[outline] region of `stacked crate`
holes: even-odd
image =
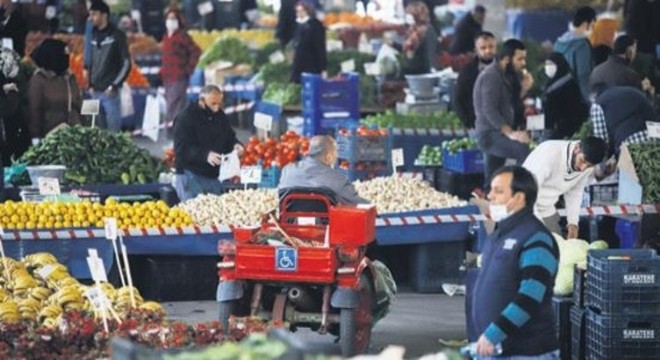
[[[389,171],[390,153],[389,149],[388,136],[386,132],[371,132],[367,135],[358,133],[356,126],[347,128],[343,128],[337,132],[336,141],[337,141],[338,165],[339,170],[344,172],[350,181],[361,180],[365,180],[380,176],[388,175]]]
[[[319,75],[304,73],[302,77],[302,115],[304,120],[303,131],[305,136],[323,135],[332,133],[339,126],[357,125],[360,117],[359,106],[359,73],[342,73],[336,79],[328,80]]]
[[[585,291],[586,343],[585,358],[593,360],[648,359],[660,359],[660,259],[653,250],[639,250],[594,250],[589,252]]]

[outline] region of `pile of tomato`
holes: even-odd
[[[307,154],[309,149],[309,139],[299,135],[293,131],[289,130],[285,134],[281,135],[278,143],[277,139],[272,137],[262,140],[255,136],[251,137],[245,147],[245,151],[241,160],[241,166],[248,166],[261,164],[265,168],[269,168],[272,166],[283,167],[290,163],[297,161],[303,156]]]

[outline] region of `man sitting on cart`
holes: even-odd
[[[369,201],[360,197],[348,178],[338,170],[334,168],[337,158],[337,146],[335,140],[329,136],[314,136],[310,141],[309,152],[307,156],[298,162],[287,165],[282,171],[280,182],[278,186],[278,190],[282,190],[292,188],[325,188],[332,191],[335,195],[338,203],[350,205],[370,203]]]

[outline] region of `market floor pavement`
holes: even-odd
[[[397,299],[389,315],[379,322],[373,330],[370,352],[377,353],[390,344],[402,345],[407,349],[405,358],[418,357],[424,354],[440,352],[442,348],[438,342],[439,337],[446,340],[461,340],[466,338],[464,303],[466,297],[460,296],[452,297],[442,294],[420,294],[408,291],[403,291],[397,295]],[[213,301],[201,301],[197,302],[171,302],[163,304],[168,314],[170,319],[194,323],[216,320],[217,314],[217,304]],[[296,333],[302,340],[316,344],[333,344],[334,336],[328,335],[323,336],[304,329]]]

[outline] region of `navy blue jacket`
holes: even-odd
[[[504,356],[534,356],[557,350],[558,344],[551,302],[555,277],[558,267],[558,248],[553,237],[540,220],[535,217],[531,209],[526,208],[513,214],[498,224],[496,229],[486,242],[482,256],[482,266],[475,285],[472,301],[472,319],[476,330],[494,344],[502,343]]]

